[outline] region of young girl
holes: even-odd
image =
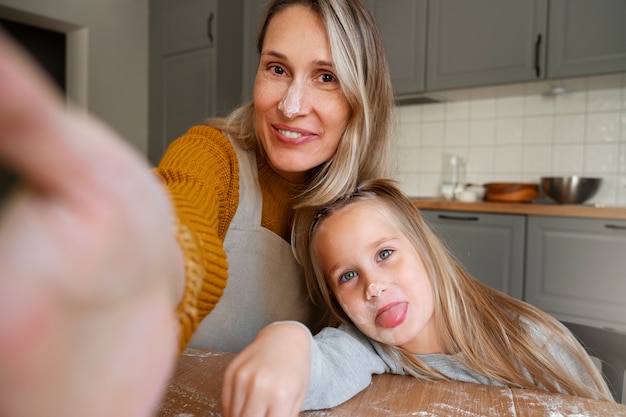
[[[372,374],[384,373],[409,374],[421,379],[436,380],[451,380],[540,390],[614,401],[602,376],[583,348],[566,328],[549,315],[526,303],[499,292],[473,278],[459,265],[425,223],[409,199],[388,180],[372,180],[364,183],[351,195],[340,199],[320,211],[311,222],[309,239],[294,249],[305,268],[309,290],[314,301],[322,303],[341,324],[338,328],[326,328],[312,339],[307,335],[310,346],[304,351],[311,359],[308,379],[300,378],[308,387],[303,409],[331,408],[345,401],[369,385]],[[225,404],[232,400],[231,392],[239,388],[254,398],[254,392],[248,388],[252,373],[241,370],[257,370],[272,375],[250,359],[252,354],[259,354],[276,375],[281,373],[278,360],[285,363],[292,359],[277,357],[276,362],[268,361],[269,353],[282,345],[290,346],[303,340],[290,341],[296,332],[282,332],[281,327],[294,327],[294,323],[279,323],[265,329],[249,349],[236,359],[227,371]],[[302,358],[293,348],[290,355]]]

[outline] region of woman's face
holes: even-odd
[[[329,160],[334,154],[347,125],[350,112],[350,106],[335,75],[327,34],[319,15],[307,7],[295,4],[275,14],[268,26],[261,53],[254,89],[254,100],[257,129],[263,147],[273,170],[291,182],[303,182],[309,170]]]
[[[356,202],[342,208],[328,217],[320,224],[313,241],[316,255],[329,289],[353,323],[365,334],[376,341],[390,345],[401,347],[414,354],[440,353],[438,332],[433,320],[434,310],[433,289],[420,255],[403,232],[390,219],[390,215],[382,206],[366,202]]]

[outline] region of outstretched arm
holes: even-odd
[[[108,415],[149,416],[161,397],[176,358],[176,324],[173,312],[181,295],[184,270],[181,251],[173,236],[174,219],[166,193],[145,162],[111,131],[85,115],[72,114],[28,61],[0,33],[0,163],[19,175],[21,184],[0,209],[0,415],[7,417],[28,416],[95,416]]]

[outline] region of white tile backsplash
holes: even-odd
[[[520,176],[522,173],[522,145],[517,145],[497,146],[495,149],[495,153],[494,174],[504,174],[508,177],[513,176]]]
[[[556,115],[554,118],[554,131],[552,141],[552,143],[559,144],[570,144],[575,143],[582,144],[585,140],[585,122],[586,120],[584,112],[580,114],[562,115]]]
[[[399,107],[398,179],[403,189],[411,196],[438,196],[444,154],[454,154],[467,159],[467,182],[482,183],[496,181],[539,181],[540,176],[557,175],[576,175],[599,176],[603,178],[603,184],[599,192],[590,202],[626,206],[626,74],[563,80],[558,82],[544,82],[459,91],[455,99],[440,103]],[[549,91],[556,85],[563,85],[566,93],[554,95]]]
[[[584,151],[584,168],[583,170],[586,175],[602,176],[603,175],[615,175],[617,172],[617,167],[619,147],[617,143],[608,143],[594,144],[585,144]]]
[[[496,116],[500,118],[507,117],[511,117],[522,116],[524,112],[524,96],[515,96],[513,97],[508,97],[500,98],[496,100]]]
[[[606,143],[607,142],[617,142],[620,134],[620,112],[608,112],[606,113],[587,113],[586,130],[586,142]]]
[[[455,120],[446,122],[445,126],[444,141],[444,145],[450,147],[467,147],[469,144],[469,122],[466,118],[466,120]]]
[[[470,147],[485,145],[492,146],[495,144],[495,125],[496,127],[495,119],[491,118],[492,119],[473,119],[469,121],[469,143]]]
[[[496,128],[495,139],[496,145],[521,145],[523,134],[523,119],[520,117],[510,117],[506,118],[500,118],[496,120]]]
[[[421,125],[420,140],[423,147],[430,147],[443,146],[444,132],[444,122],[425,122]]]
[[[528,95],[524,97],[524,115],[529,116],[548,115],[552,115],[554,112],[555,105],[553,97],[544,95],[539,93],[540,94]]]
[[[523,118],[523,144],[525,145],[545,144],[551,141],[553,129],[553,115],[545,115],[543,116],[534,116]]]
[[[560,114],[578,113],[582,113],[586,112],[586,90],[584,91],[578,91],[570,92],[563,94],[555,96],[555,113]]]
[[[621,88],[611,88],[612,89],[589,90],[587,98],[587,112],[593,112],[614,111],[620,109],[621,101]]]
[[[474,100],[469,102],[470,106],[470,117],[472,120],[492,118],[495,118],[496,114],[496,99],[482,99],[480,100]]]

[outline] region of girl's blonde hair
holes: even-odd
[[[277,13],[296,4],[306,6],[318,13],[326,28],[328,35],[333,62],[341,88],[351,107],[350,118],[335,155],[328,161],[312,170],[308,187],[295,207],[304,209],[304,217],[310,212],[307,208],[324,205],[352,189],[363,179],[387,176],[391,167],[389,155],[394,123],[393,109],[394,105],[393,92],[381,37],[375,20],[369,9],[359,0],[273,0],[267,5],[257,38],[257,52],[261,52],[269,23]],[[241,142],[246,149],[264,152],[255,129],[254,104],[251,102],[233,111],[226,119],[212,119],[207,122],[222,130]]]
[[[532,388],[584,397],[614,401],[605,381],[581,345],[565,327],[550,315],[526,303],[498,291],[475,279],[463,269],[426,224],[412,202],[389,180],[372,180],[364,182],[354,193],[337,200],[320,211],[313,221],[306,245],[295,248],[298,259],[304,266],[309,293],[315,303],[329,310],[336,320],[346,323],[351,322],[328,289],[324,275],[319,266],[313,244],[319,225],[336,211],[347,205],[359,202],[367,202],[383,209],[393,223],[405,234],[421,257],[432,284],[435,303],[434,319],[440,332],[443,351],[453,354],[470,369],[511,387]],[[395,347],[384,347],[401,362],[407,371],[419,379],[447,380],[444,376],[422,363],[416,356]],[[591,380],[579,381],[552,356],[545,345],[554,341],[579,361]],[[539,330],[549,341],[539,341],[533,335]]]

